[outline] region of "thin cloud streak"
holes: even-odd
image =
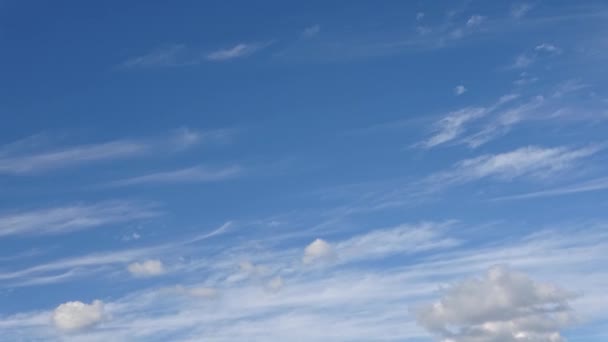
[[[233,166],[221,169],[212,169],[202,166],[195,166],[188,168],[152,173],[140,176],[115,181],[108,183],[108,186],[115,187],[148,184],[165,184],[188,183],[198,183],[215,182],[227,180],[235,178],[242,174],[242,168],[238,166]]]
[[[181,128],[171,132],[166,136],[153,139],[129,140],[117,140],[95,144],[89,144],[60,148],[56,148],[41,150],[41,146],[28,144],[27,148],[14,148],[14,144],[9,144],[7,148],[0,148],[0,174],[25,175],[39,173],[46,171],[105,161],[120,160],[162,152],[169,154],[187,149],[206,140],[214,140],[225,139],[223,131],[217,132],[200,132],[186,128]]]
[[[7,213],[0,215],[0,237],[7,236],[26,236],[60,234],[76,231],[95,228],[102,226],[132,221],[159,216],[160,212],[154,205],[123,201],[107,201],[89,205],[81,204],[14,213]]]

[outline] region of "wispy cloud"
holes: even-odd
[[[40,145],[29,145],[25,148],[15,149],[11,143],[8,147],[0,147],[0,174],[14,174],[18,175],[39,173],[44,171],[69,167],[96,162],[130,158],[136,156],[148,155],[159,152],[169,153],[176,151],[183,150],[198,144],[204,140],[212,141],[225,139],[225,132],[200,132],[185,128],[180,128],[163,137],[148,139],[115,140],[101,143],[65,147],[47,148]]]
[[[88,205],[80,204],[21,212],[0,214],[0,236],[19,235],[37,235],[60,234],[75,231],[94,228],[106,225],[126,222],[158,216],[160,213],[154,205],[122,201],[108,201]]]
[[[110,186],[124,186],[146,184],[159,184],[182,183],[213,182],[236,178],[242,172],[242,168],[238,166],[234,166],[218,169],[213,169],[202,166],[195,166],[193,167],[169,171],[158,172],[130,178],[114,181],[107,184]]]
[[[217,61],[217,62],[230,60],[243,57],[248,56],[268,46],[270,43],[261,44],[263,43],[241,43],[229,48],[221,49],[211,52],[206,55],[206,59],[210,61]]]
[[[536,146],[528,146],[508,152],[493,154],[488,154],[458,162],[451,170],[438,173],[430,176],[429,183],[436,184],[440,186],[457,183],[463,183],[485,178],[493,178],[508,181],[516,178],[525,177],[541,179],[552,177],[558,173],[576,166],[580,160],[590,157],[601,149],[599,146],[592,146],[575,149],[567,147],[544,148]]]
[[[182,44],[177,44],[159,48],[149,53],[139,56],[131,58],[122,63],[122,66],[128,68],[134,68],[138,67],[142,68],[151,67],[173,67],[193,65],[200,63],[200,57],[193,56],[192,54],[186,46]]]
[[[457,96],[459,96],[463,94],[467,91],[466,87],[462,85],[459,85],[454,88],[454,94]]]
[[[505,200],[528,199],[543,197],[547,197],[558,196],[581,193],[606,190],[608,189],[608,177],[603,177],[565,186],[555,188],[547,190],[532,192],[521,194],[496,198],[496,200]]]
[[[524,69],[529,67],[540,59],[558,55],[562,52],[561,48],[549,43],[541,43],[534,47],[531,51],[527,51],[522,53],[517,56],[514,61],[509,68],[514,69]]]
[[[302,31],[301,36],[303,38],[311,38],[319,34],[321,30],[321,29],[320,25],[316,24],[306,28]]]
[[[534,7],[532,4],[526,3],[522,3],[514,5],[513,5],[510,10],[510,16],[516,19],[519,19],[524,17],[527,13],[531,11]]]
[[[182,67],[199,65],[208,61],[215,62],[228,60],[248,56],[270,45],[270,43],[240,43],[231,47],[208,52],[200,48],[196,48],[180,44],[171,45],[159,48],[149,53],[139,56],[131,58],[122,63],[121,66],[125,68],[142,68],[165,67]]]
[[[26,337],[33,340],[55,338],[66,340],[164,340],[195,341],[204,338],[219,341],[251,340],[284,341],[295,334],[309,341],[344,340],[375,340],[381,335],[386,342],[429,338],[417,319],[426,327],[457,324],[461,326],[475,326],[482,320],[508,321],[525,313],[543,317],[566,309],[566,305],[551,306],[554,310],[528,311],[537,305],[570,304],[574,312],[591,321],[601,316],[606,303],[604,289],[608,282],[607,272],[588,273],[589,269],[600,270],[606,259],[605,249],[608,243],[604,225],[593,227],[575,227],[578,234],[572,234],[568,227],[560,225],[560,229],[515,239],[494,237],[491,242],[460,249],[443,249],[431,255],[419,253],[415,262],[386,262],[387,268],[346,265],[335,270],[304,267],[294,272],[293,263],[283,260],[292,258],[299,261],[301,254],[286,254],[281,250],[260,252],[269,260],[267,279],[250,279],[238,282],[229,282],[221,275],[205,273],[203,281],[137,291],[97,304],[89,319],[66,322],[85,330],[70,330],[70,334],[52,329],[54,310],[30,312],[0,318],[0,327],[7,336]],[[453,283],[437,305],[426,307],[428,315],[417,315],[421,303],[432,301],[438,290],[448,283]],[[72,318],[76,308],[92,309],[91,304],[74,302],[62,307],[68,318]],[[358,250],[376,250],[386,243],[385,239],[370,239],[370,244],[358,245]],[[585,294],[584,298],[574,298],[557,288],[562,285],[573,291]],[[556,325],[541,325],[535,334],[550,331]],[[534,278],[551,279],[551,284],[534,281],[526,274],[534,274]],[[522,326],[519,321],[514,325],[520,330],[528,332],[532,325]],[[496,301],[497,293],[508,293],[507,299]],[[498,264],[508,264],[513,268],[491,267]],[[369,253],[371,260],[383,254]],[[209,271],[222,273],[224,269],[215,268]],[[438,306],[444,306],[446,311],[437,311]],[[274,264],[288,266],[277,269]],[[473,305],[481,300],[485,305]],[[270,283],[277,285],[269,291]],[[333,244],[339,245],[348,239]],[[465,329],[462,334],[471,332]]]
[[[434,134],[426,140],[417,144],[419,146],[426,148],[431,148],[451,141],[461,136],[467,129],[466,125],[482,118],[498,109],[505,104],[515,99],[519,96],[514,94],[510,94],[501,97],[496,103],[489,107],[468,107],[449,113],[434,124],[433,131]],[[457,94],[459,89],[456,89]]]

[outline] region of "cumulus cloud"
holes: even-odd
[[[567,302],[573,297],[570,293],[550,284],[536,282],[524,274],[501,266],[490,268],[482,277],[465,280],[450,287],[438,301],[417,310],[417,321],[439,340],[445,342],[558,342],[565,341],[560,334],[560,329],[571,323],[574,318]]]
[[[317,238],[305,248],[303,257],[302,261],[306,264],[310,264],[319,261],[331,259],[334,255],[333,250],[330,244],[325,241],[321,239]]]
[[[148,260],[141,262],[136,262],[129,264],[127,268],[129,272],[133,275],[137,277],[150,277],[157,276],[161,275],[165,273],[165,269],[163,263],[159,260]]]
[[[94,325],[102,320],[104,315],[104,305],[102,301],[98,300],[94,300],[90,305],[79,301],[73,301],[61,304],[53,311],[52,318],[53,324],[60,330],[68,332],[80,330]]]

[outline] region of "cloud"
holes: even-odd
[[[325,241],[317,238],[304,249],[304,255],[302,259],[303,263],[308,264],[333,258],[334,254],[331,245]]]
[[[510,68],[515,69],[524,69],[537,62],[536,61],[540,58],[544,56],[545,57],[552,55],[557,55],[561,53],[561,49],[551,44],[543,43],[536,46],[532,51],[519,54],[515,59]]]
[[[247,253],[254,252],[254,259],[263,258],[271,262],[270,269],[280,268],[275,276],[280,276],[285,285],[278,291],[270,291],[267,282],[248,282],[226,283],[222,267],[215,265],[203,272],[199,268],[183,276],[194,281],[196,276],[202,283],[190,283],[185,289],[214,286],[222,293],[211,301],[204,296],[197,300],[173,286],[139,289],[114,298],[104,306],[105,319],[102,327],[63,336],[74,341],[146,341],[153,340],[198,341],[202,339],[223,342],[248,340],[273,342],[289,340],[295,335],[305,341],[376,341],[380,335],[384,341],[429,340],[428,334],[416,322],[416,305],[432,300],[437,287],[447,283],[460,284],[461,279],[471,277],[498,263],[507,263],[537,277],[561,284],[585,296],[567,300],[575,312],[592,325],[605,317],[607,274],[604,270],[608,240],[605,223],[590,228],[586,225],[569,226],[559,223],[554,231],[546,231],[524,236],[514,236],[510,224],[492,226],[490,235],[479,240],[480,228],[449,230],[460,235],[468,230],[468,242],[461,248],[439,250],[434,253],[421,253],[415,258],[397,258],[377,263],[350,264],[340,268],[320,270],[307,267],[294,270],[301,256],[301,250],[295,247],[292,254],[282,245],[275,250],[252,250],[245,245],[225,250],[213,260],[217,262],[234,256],[237,250]],[[0,329],[9,340],[52,340],[55,336],[47,327],[51,320],[45,310],[0,317]],[[216,257],[211,254],[200,256],[206,260]],[[534,281],[536,288],[545,286]],[[483,281],[487,275],[476,279]]]
[[[461,135],[465,130],[465,124],[472,121],[479,119],[487,114],[487,109],[482,107],[474,107],[470,108],[465,108],[448,114],[437,122],[435,123],[433,131],[436,133],[425,141],[424,141],[417,145],[426,148],[431,148],[450,141]]]
[[[138,68],[161,67],[173,67],[194,65],[199,63],[196,57],[192,56],[188,48],[182,44],[177,44],[159,48],[147,54],[140,56],[131,58],[125,61],[121,66],[128,68]]]
[[[107,201],[88,205],[81,204],[28,211],[24,212],[0,214],[0,237],[14,235],[37,235],[60,234],[99,227],[114,224],[139,220],[159,216],[160,212],[153,205],[126,201]]]
[[[267,287],[269,290],[274,292],[279,291],[283,288],[284,284],[284,282],[281,276],[276,276],[269,280],[267,284]]]
[[[165,269],[162,262],[159,260],[148,260],[141,262],[136,262],[129,264],[127,268],[130,273],[136,277],[152,277],[161,275],[165,273]]]
[[[320,25],[316,24],[306,28],[302,31],[301,36],[304,38],[311,38],[319,34],[321,30],[321,29]]]
[[[449,142],[458,138],[467,130],[467,125],[477,121],[495,112],[508,103],[518,98],[519,94],[508,94],[500,97],[495,103],[488,107],[468,107],[455,111],[449,113],[433,124],[432,132],[434,133],[431,137],[424,141],[417,143],[415,146],[426,148],[431,148]],[[467,91],[463,86],[461,90],[458,87],[454,90],[457,95],[462,90]]]
[[[222,49],[211,52],[206,55],[206,59],[210,61],[224,61],[244,57],[252,54],[265,47],[270,44],[260,44],[254,43],[248,44],[244,43],[240,43],[230,48]]]
[[[466,25],[469,28],[473,28],[478,26],[484,22],[486,18],[486,17],[478,15],[473,15],[467,20]]]
[[[380,259],[391,255],[400,254],[412,254],[433,249],[446,248],[457,246],[460,243],[455,239],[445,238],[441,232],[443,230],[451,225],[451,222],[441,224],[429,223],[422,223],[418,225],[408,225],[406,224],[384,229],[377,229],[364,234],[359,235],[335,244],[334,252],[340,262],[351,262],[361,260],[365,260]]]
[[[608,177],[602,177],[571,185],[540,191],[501,197],[500,197],[495,200],[504,200],[527,199],[545,197],[559,196],[573,194],[605,190],[608,189]]]
[[[172,132],[167,136],[154,139],[134,140],[117,140],[94,144],[89,144],[60,148],[40,150],[42,146],[29,144],[26,148],[15,149],[12,143],[7,147],[0,147],[0,174],[9,174],[20,175],[38,173],[44,171],[64,168],[97,162],[131,158],[136,156],[149,155],[153,153],[169,153],[186,149],[197,144],[205,138],[209,140],[218,140],[223,139],[223,131],[202,133],[186,128],[181,128]]]
[[[465,93],[467,90],[463,85],[459,85],[454,88],[454,94],[458,96],[459,96]]]
[[[525,54],[521,54],[516,57],[516,58],[512,65],[512,68],[521,69],[525,68],[531,65],[535,61],[535,57]]]
[[[483,277],[465,280],[450,287],[440,300],[418,310],[417,317],[418,322],[439,339],[448,342],[512,342],[523,341],[556,342],[565,341],[558,331],[574,321],[567,302],[574,297],[571,294],[551,284],[535,282],[526,275],[503,267],[492,267]]]
[[[219,293],[218,289],[210,287],[203,286],[199,286],[195,287],[185,288],[182,286],[177,286],[177,290],[185,295],[197,298],[214,298],[218,297]]]
[[[552,44],[545,43],[541,43],[543,44],[540,44],[535,47],[535,51],[545,52],[550,53],[561,53],[561,49]]]
[[[202,166],[197,166],[188,168],[161,172],[152,173],[140,176],[114,181],[108,184],[111,186],[125,186],[147,184],[164,184],[183,183],[216,182],[234,178],[241,174],[242,169],[238,166],[233,166],[220,169],[212,169]]]
[[[517,4],[512,6],[510,12],[511,17],[518,19],[523,18],[529,11],[533,9],[533,5],[526,3],[520,3],[522,4]]]
[[[180,44],[171,45],[159,48],[149,53],[137,57],[131,58],[122,63],[122,67],[129,68],[177,67],[195,66],[208,61],[214,62],[228,60],[248,56],[270,45],[270,43],[240,43],[235,46],[206,53],[201,48],[195,48]]]
[[[472,148],[476,148],[500,136],[508,133],[513,126],[525,120],[535,117],[540,118],[541,116],[537,112],[546,102],[545,98],[541,96],[537,96],[526,102],[518,105],[509,107],[499,112],[482,128],[477,132],[463,139],[463,142]]]
[[[94,300],[90,305],[79,301],[72,301],[60,305],[53,311],[52,320],[55,326],[62,331],[70,332],[79,330],[90,327],[101,321],[104,316],[104,304],[99,300]]]
[[[600,150],[598,146],[593,146],[575,149],[567,147],[546,148],[535,146],[527,146],[508,152],[493,154],[488,154],[458,162],[451,170],[431,175],[427,182],[442,185],[457,183],[463,183],[484,178],[493,178],[506,181],[521,177],[548,178],[562,171],[572,168],[581,160],[594,154]]]

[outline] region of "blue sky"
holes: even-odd
[[[608,324],[608,268],[608,140],[608,5],[601,1],[406,1],[261,1],[149,1],[57,2],[0,0],[0,257],[0,341],[356,341],[531,342],[605,341]]]

